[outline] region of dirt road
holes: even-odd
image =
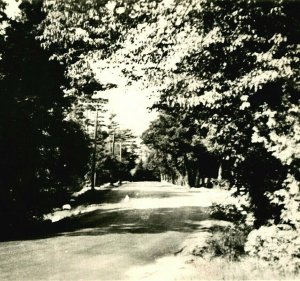
[[[200,227],[199,222],[209,217],[205,212],[206,206],[210,205],[212,201],[218,199],[213,191],[205,189],[194,191],[165,184],[152,182],[127,184],[112,192],[109,202],[98,206],[92,211],[74,217],[64,231],[49,238],[32,240],[0,242],[0,280],[127,280],[132,278],[134,268],[141,268],[153,263],[159,258],[173,254],[180,249],[181,244],[185,238]]]

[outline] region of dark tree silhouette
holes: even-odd
[[[76,123],[67,120],[69,110],[72,100],[64,95],[63,86],[67,83],[64,73],[64,67],[57,62],[49,60],[50,54],[42,48],[36,39],[37,33],[36,27],[43,20],[44,15],[41,9],[42,1],[33,1],[32,3],[24,2],[20,5],[23,15],[21,19],[15,20],[10,19],[4,35],[0,39],[0,86],[1,90],[0,99],[1,108],[0,115],[0,197],[1,219],[11,219],[12,215],[16,218],[28,218],[39,215],[52,206],[51,197],[79,184],[81,179],[86,172],[89,153],[87,138]]]

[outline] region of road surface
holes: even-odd
[[[214,198],[215,194],[209,190],[194,191],[165,184],[153,182],[127,184],[111,192],[109,202],[96,206],[92,210],[77,216],[67,223],[64,231],[43,239],[0,242],[0,280],[128,280],[132,277],[134,268],[141,268],[153,263],[158,259],[165,256],[172,255],[178,251],[185,238],[200,227],[199,222],[208,218],[204,208],[209,205]]]

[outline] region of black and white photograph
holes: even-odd
[[[291,280],[300,280],[300,10],[300,0],[0,0],[0,281],[112,281]]]

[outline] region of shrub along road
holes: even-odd
[[[176,253],[185,239],[192,233],[201,229],[201,221],[206,220],[208,216],[205,211],[212,201],[222,200],[227,193],[225,191],[201,189],[191,190],[157,182],[144,182],[140,183],[130,183],[112,191],[108,202],[96,206],[93,211],[86,212],[59,223],[63,231],[50,237],[42,239],[0,242],[0,280],[127,280],[132,277],[135,268],[142,268],[154,264],[156,260]]]

